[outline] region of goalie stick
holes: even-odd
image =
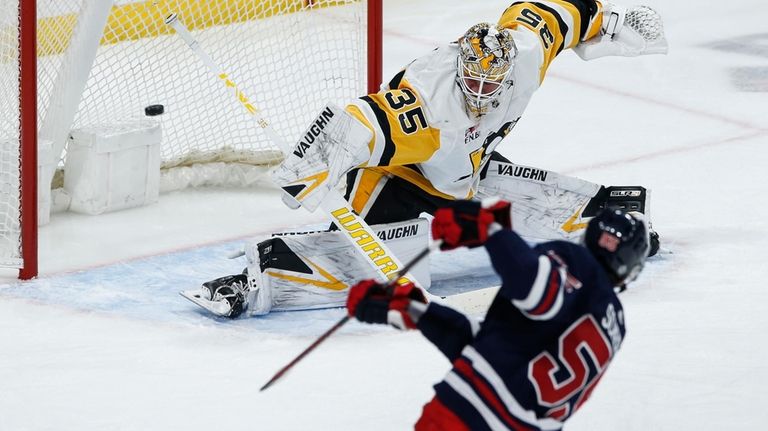
[[[366,222],[353,210],[351,206],[337,190],[333,189],[325,197],[320,205],[354,248],[382,280],[396,279],[403,276],[412,281],[417,282],[411,275],[401,270],[403,266],[398,259],[378,237]],[[195,39],[186,26],[180,21],[175,13],[170,13],[164,22],[173,28],[210,71],[222,81],[226,87],[232,88],[237,99],[246,110],[251,114],[268,137],[284,154],[290,152],[290,148],[263,117],[259,110],[237,86],[234,82],[200,46],[199,42]]]
[[[278,371],[268,382],[261,387],[259,391],[263,391],[269,387],[282,377],[289,370],[324,341],[350,320],[349,314],[346,315],[319,337],[289,363]],[[384,287],[389,287],[396,283],[400,278],[400,274],[405,274],[417,264],[432,251],[440,246],[442,240],[436,240],[423,250],[401,269],[401,271],[388,281]]]

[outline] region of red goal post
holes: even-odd
[[[262,168],[279,162],[281,155],[263,136],[258,126],[190,54],[163,23],[163,10],[172,10],[188,23],[195,36],[263,110],[265,116],[285,139],[292,142],[321,107],[331,100],[340,103],[363,94],[377,91],[382,80],[382,0],[113,0],[9,0],[0,4],[0,115],[11,120],[0,122],[0,147],[4,188],[0,196],[0,267],[19,268],[20,279],[37,276],[37,223],[48,223],[52,207],[51,193],[65,193],[68,140],[74,130],[105,128],[144,118],[144,107],[163,104],[165,113],[157,118],[163,134],[160,152],[162,173],[160,190],[178,188],[170,179],[176,169],[206,164]],[[216,185],[216,180],[205,179],[196,183]]]

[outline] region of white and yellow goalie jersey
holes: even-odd
[[[441,47],[411,63],[378,92],[354,101],[346,109],[374,133],[368,147],[372,156],[362,167],[379,173],[393,175],[410,182],[429,194],[448,199],[470,198],[476,193],[481,169],[493,150],[514,127],[525,109],[531,97],[542,81],[551,62],[562,50],[573,47],[599,33],[602,17],[602,7],[599,2],[575,0],[546,0],[535,2],[515,2],[502,15],[498,25],[511,30],[518,52],[514,60],[512,75],[513,86],[499,97],[498,106],[478,119],[467,113],[463,93],[456,81],[459,49],[456,43]]]

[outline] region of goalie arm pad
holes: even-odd
[[[579,43],[573,50],[584,60],[590,60],[609,55],[630,57],[651,54],[666,54],[668,50],[668,45],[664,34],[663,25],[660,14],[648,6],[633,6],[629,8],[609,3],[604,3],[601,30],[599,35]]]
[[[272,172],[272,180],[285,191],[284,200],[292,209],[300,205],[312,212],[316,209],[330,190],[335,187],[350,170],[367,162],[370,157],[369,143],[373,136],[369,129],[344,110],[330,103],[311,124],[292,151],[286,157],[282,164]]]

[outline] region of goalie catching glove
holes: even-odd
[[[411,282],[387,286],[379,283],[374,280],[364,280],[351,287],[347,301],[348,314],[355,317],[359,320],[367,323],[390,324],[399,329],[415,329],[419,318],[425,309],[426,299],[422,291]]]
[[[603,6],[602,26],[600,35],[580,43],[574,48],[574,52],[584,60],[589,60],[610,55],[630,57],[649,54],[666,54],[668,50],[668,44],[665,37],[661,17],[656,11],[646,6],[633,6],[629,8],[605,2]]]
[[[311,211],[315,210],[327,195],[351,169],[365,164],[371,158],[368,144],[373,136],[372,131],[341,108],[329,104],[312,123],[292,152],[286,155],[286,159],[272,174],[273,182],[281,187],[285,193],[283,200],[292,208],[296,208],[300,205]]]
[[[511,229],[511,203],[493,198],[482,201],[457,200],[435,212],[432,224],[432,232],[433,238],[442,240],[441,250],[449,250],[463,246],[472,248],[482,246],[491,234],[500,229]]]

